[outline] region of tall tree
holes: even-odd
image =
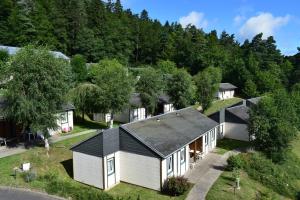
[[[71,60],[71,65],[75,80],[76,83],[85,82],[87,78],[87,71],[86,60],[82,55],[76,54]]]
[[[191,76],[186,70],[183,69],[179,69],[168,79],[167,84],[166,90],[167,94],[170,96],[172,102],[173,102],[175,108],[178,109],[184,108],[194,103],[195,91],[195,86]]]
[[[146,109],[147,114],[149,114],[153,115],[157,105],[158,99],[159,96],[163,88],[162,75],[154,69],[150,67],[143,69],[139,75],[140,77],[137,83],[136,87],[136,91],[140,93],[141,95],[143,105]]]
[[[23,126],[23,132],[26,128],[30,128],[33,132],[42,131],[45,137],[48,138],[48,129],[57,129],[57,116],[56,114],[60,112],[66,99],[65,94],[67,93],[70,79],[70,68],[68,62],[64,60],[56,58],[44,48],[39,47],[28,46],[18,52],[17,55],[12,58],[7,71],[7,76],[11,76],[14,78],[7,83],[7,89],[5,93],[5,97],[7,102],[7,106],[4,110],[6,117]]]
[[[218,90],[220,83],[222,79],[222,74],[220,69],[218,68],[210,67],[199,73],[194,77],[195,84],[197,89],[196,95],[197,99],[201,105],[203,110],[206,110],[211,104]]]
[[[99,87],[99,91],[102,98],[101,104],[99,103],[97,110],[102,113],[111,113],[111,128],[113,124],[113,119],[114,114],[120,112],[129,104],[129,100],[131,93],[133,89],[133,79],[129,73],[127,68],[123,67],[117,60],[112,60],[104,59],[97,64],[92,67],[90,72],[93,84],[94,83]]]

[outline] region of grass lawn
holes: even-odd
[[[235,98],[224,100],[218,100],[214,101],[210,107],[204,112],[205,115],[209,115],[218,111],[222,109],[223,108],[233,105],[243,100],[240,98],[235,97]]]
[[[269,197],[264,199],[280,200],[287,199],[287,198],[281,196],[271,190],[267,188],[263,185],[256,181],[255,181],[248,177],[247,173],[241,171],[240,182],[241,189],[237,191],[236,190],[236,195],[234,195],[234,180],[232,174],[232,172],[223,172],[219,179],[215,182],[213,186],[209,192],[206,197],[207,200],[228,200],[241,199],[245,200],[262,199],[256,197],[261,197],[261,196],[265,197]]]
[[[114,197],[121,197],[127,200],[131,197],[130,199],[135,200],[138,195],[140,195],[140,199],[149,199],[162,200],[166,199],[181,200],[185,199],[187,194],[177,197],[172,198],[168,196],[163,195],[156,191],[128,184],[122,183],[113,188],[109,192],[104,192],[99,189],[85,185],[73,180],[72,152],[68,149],[73,145],[96,134],[92,133],[65,140],[51,145],[49,157],[46,154],[46,150],[42,147],[36,147],[29,150],[24,153],[0,159],[0,185],[5,186],[19,187],[32,189],[49,193],[67,198],[72,197],[72,199],[112,199],[110,198],[102,198],[106,195],[111,195]],[[29,183],[24,180],[24,174],[18,173],[16,179],[13,175],[14,173],[13,169],[20,166],[23,162],[30,162],[32,167],[32,171],[36,172],[37,176],[37,179]]]
[[[117,198],[118,197],[122,197],[126,199],[128,199],[130,196],[132,200],[134,200],[138,198],[138,196],[139,196],[141,200],[183,200],[186,198],[189,191],[188,191],[184,194],[178,197],[172,197],[165,195],[163,195],[157,191],[152,190],[124,183],[120,183],[120,184],[114,187],[110,190],[109,189],[108,193]]]
[[[236,140],[232,139],[224,138],[225,139],[219,140],[217,142],[217,149],[216,147],[215,152],[222,155],[229,151],[233,150],[237,148],[249,147],[248,146],[250,145],[249,142]]]

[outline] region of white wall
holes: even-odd
[[[141,120],[146,119],[146,109],[144,108],[133,108],[135,109],[130,109],[130,122],[138,121]]]
[[[179,150],[172,154],[173,158],[173,171],[170,175],[169,173],[169,177],[174,176],[182,176],[188,171],[189,167],[189,145],[188,145],[183,148],[185,148],[186,156],[186,160],[184,164],[181,164],[180,159],[180,150]],[[167,163],[166,159],[163,159],[162,162],[162,183],[164,183],[168,177],[167,170]]]
[[[77,181],[99,188],[103,189],[103,176],[102,171],[103,173],[102,167],[103,163],[102,162],[102,158],[97,157],[77,152],[73,152],[73,167],[74,179]]]
[[[249,141],[249,137],[248,128],[247,124],[240,124],[236,123],[226,122],[226,127],[225,138],[235,139],[236,140]]]
[[[111,114],[109,113],[104,114],[102,113],[94,113],[93,116],[93,120],[95,121],[102,122],[106,122],[106,123],[110,122],[111,118]]]
[[[152,157],[144,156],[136,154],[120,151],[120,179],[125,182],[137,185],[155,190],[160,190],[160,159]]]
[[[218,99],[222,100],[229,99],[234,97],[234,90],[228,90],[226,91],[219,91],[217,97],[218,95]]]
[[[109,189],[111,188],[120,182],[120,153],[118,150],[118,152],[108,155],[103,158],[104,166],[104,172],[105,188],[103,189]],[[107,170],[107,160],[113,157],[114,157],[115,163],[115,173],[109,176],[108,177]]]
[[[57,122],[56,121],[58,128],[55,130],[49,130],[49,133],[51,136],[56,134],[60,133],[65,130],[67,132],[71,131],[71,129],[72,131],[74,127],[73,116],[73,111],[71,110],[69,111],[63,112],[56,114],[56,117],[58,117]],[[62,123],[61,114],[67,114],[67,118],[69,120],[65,123]]]
[[[164,104],[164,113],[166,113],[171,112],[175,110],[173,104]]]

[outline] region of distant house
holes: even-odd
[[[114,120],[119,122],[124,123],[132,122],[145,119],[147,118],[146,111],[147,110],[143,107],[141,97],[139,93],[133,93],[129,101],[129,106],[126,108],[120,113],[115,114],[114,119]],[[111,116],[108,112],[107,114],[96,113],[94,114],[93,115],[93,120],[98,121],[108,122],[111,120]]]
[[[0,97],[0,137],[8,139],[20,137],[22,134],[22,127],[14,122],[9,120],[4,116],[2,111],[6,105],[5,99],[2,97]],[[72,130],[73,128],[73,110],[75,109],[73,105],[71,104],[66,104],[62,106],[62,110],[61,111],[57,116],[58,116],[57,123],[58,127],[57,130],[49,130],[50,135],[53,135],[57,133],[64,132],[68,132]]]
[[[72,104],[68,103],[63,105],[62,108],[61,112],[57,114],[58,120],[57,118],[57,122],[58,128],[55,130],[51,130],[49,131],[50,135],[54,135],[58,133],[67,132],[68,132],[72,131],[74,127],[73,120],[73,116],[75,108]]]
[[[123,125],[118,128],[101,131],[95,136],[76,145],[71,148],[73,152],[73,158],[74,180],[106,190],[114,186],[120,182],[124,182],[160,191],[167,177],[184,175],[197,160],[215,148],[218,128],[218,123],[202,114],[194,108],[186,108],[175,112],[171,112],[143,120],[130,123]]]
[[[217,96],[218,99],[223,100],[229,99],[234,97],[235,89],[237,89],[237,87],[229,83],[220,83],[219,88],[219,89],[216,96]]]
[[[0,45],[0,50],[2,50],[7,51],[10,56],[16,55],[19,50],[20,52],[21,48],[19,47],[6,46]],[[49,51],[54,57],[63,59],[69,61],[70,59],[69,57],[62,53],[58,51]]]
[[[170,97],[166,94],[161,94],[158,99],[157,113],[160,114],[162,114],[174,111],[175,109],[172,102],[171,101]]]
[[[244,100],[236,104],[212,114],[208,117],[215,120],[216,121],[220,124],[220,133],[218,137],[221,139],[222,137],[238,140],[245,141],[249,141],[253,139],[254,138],[251,138],[248,131],[249,115],[250,108],[254,106],[258,103],[261,98],[257,97],[258,98],[255,98]]]

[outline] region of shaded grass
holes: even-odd
[[[215,152],[222,155],[229,151],[239,148],[245,148],[250,146],[250,143],[245,141],[234,140],[234,139],[223,138],[223,139],[217,141],[217,149],[216,147]]]
[[[125,198],[126,199],[130,197],[134,200],[140,197],[141,200],[184,200],[187,196],[192,187],[192,185],[189,190],[182,195],[177,197],[172,197],[165,195],[164,195],[157,191],[140,187],[134,185],[123,183],[121,183],[119,184],[108,191],[108,193],[116,198],[121,197]]]
[[[233,97],[235,98],[224,100],[217,100],[213,102],[211,106],[207,109],[206,109],[204,113],[205,115],[209,115],[214,113],[222,109],[223,108],[225,108],[235,104],[242,101],[242,99],[241,98]]]
[[[232,172],[226,172],[228,171],[224,172],[223,172],[219,178],[214,184],[208,193],[206,197],[207,200],[228,200],[241,199],[245,200],[262,199],[258,197],[264,197],[267,199],[277,200],[288,199],[283,197],[256,181],[251,179],[244,171],[241,172],[240,179],[240,184],[241,188],[240,190],[236,190],[236,194],[234,194],[234,185],[235,183],[233,177]]]

